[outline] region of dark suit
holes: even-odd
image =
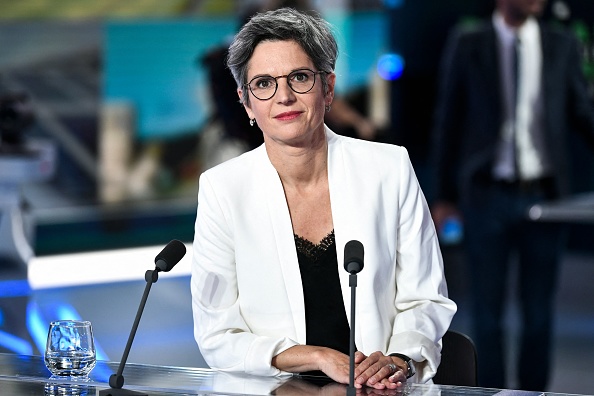
[[[465,245],[472,281],[474,334],[479,356],[479,379],[482,386],[505,387],[502,316],[506,293],[505,284],[510,253],[516,251],[519,259],[518,296],[521,304],[522,328],[518,369],[520,388],[543,390],[549,377],[550,355],[549,350],[557,269],[562,246],[562,234],[556,225],[530,223],[526,218],[527,208],[540,200],[560,197],[569,192],[568,145],[568,130],[583,132],[594,148],[594,114],[581,70],[577,40],[565,33],[541,24],[543,114],[545,128],[542,132],[552,171],[547,177],[532,183],[509,183],[495,181],[492,172],[503,116],[497,37],[492,23],[486,23],[476,28],[456,31],[451,37],[443,58],[434,134],[435,201],[456,203],[463,213],[465,226]]]

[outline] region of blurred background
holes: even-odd
[[[226,45],[244,17],[262,2],[244,0],[0,0],[0,265],[0,351],[39,354],[49,321],[66,314],[92,320],[106,359],[119,360],[144,286],[142,268],[150,269],[152,257],[172,238],[192,243],[198,178],[201,171],[250,147],[254,143],[229,139],[223,131],[226,117],[216,105],[213,69],[212,54]],[[374,139],[407,147],[425,194],[431,198],[427,162],[440,56],[448,33],[455,24],[468,23],[492,14],[493,0],[322,0],[309,2],[335,27],[341,51],[337,71],[337,93],[377,129]],[[594,381],[586,375],[594,366],[594,295],[587,283],[594,274],[593,224],[578,221],[571,224],[569,247],[559,298],[559,323],[554,391],[594,393]],[[129,360],[143,363],[204,366],[193,338],[187,266],[176,277],[162,281],[153,291]],[[545,19],[571,28],[582,42],[584,71],[594,98],[594,0],[549,1]],[[451,296],[461,305],[452,327],[467,331],[466,282],[457,242],[443,247]],[[575,194],[594,191],[594,156],[576,139],[573,149]],[[139,268],[112,255],[103,262],[95,260],[103,252],[137,249],[148,248],[148,258]],[[117,275],[103,279],[90,268],[91,263]],[[356,135],[350,126],[335,126],[340,133]],[[61,282],[66,272],[80,281]],[[122,274],[128,266],[136,272],[133,277]],[[509,324],[513,334],[513,300]],[[167,341],[156,335],[168,332]]]

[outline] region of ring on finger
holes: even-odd
[[[388,363],[388,368],[389,368],[391,373],[392,373],[396,372],[397,368],[397,367],[394,363],[390,363],[389,365]]]

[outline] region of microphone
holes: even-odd
[[[344,266],[345,270],[351,274],[355,274],[359,272],[363,269],[364,264],[363,260],[364,256],[364,248],[361,242],[355,240],[351,240],[345,245],[344,256]]]
[[[185,255],[186,251],[185,245],[181,242],[177,240],[171,240],[165,247],[155,258],[155,263],[156,267],[159,271],[166,272],[170,271],[181,259]]]
[[[349,357],[350,361],[349,366],[349,385],[347,389],[347,396],[356,396],[356,389],[354,386],[354,371],[355,361],[354,357],[355,353],[355,312],[357,277],[357,273],[363,269],[364,265],[364,249],[362,243],[356,240],[351,240],[345,245],[344,254],[344,267],[346,271],[350,273],[349,280],[349,285],[351,288],[351,310],[350,333],[350,340]]]
[[[184,244],[177,240],[171,240],[165,247],[155,258],[155,269],[146,271],[145,275],[146,285],[137,314],[130,333],[117,373],[110,376],[109,381],[110,388],[99,391],[99,396],[127,396],[131,395],[142,396],[148,396],[147,394],[125,389],[122,389],[124,382],[123,372],[140,319],[145,306],[152,283],[158,282],[158,272],[168,272],[177,264],[186,253],[186,249]]]

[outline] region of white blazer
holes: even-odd
[[[200,177],[193,255],[191,287],[195,337],[201,352],[211,368],[260,375],[284,374],[271,365],[272,357],[293,346],[306,343],[303,292],[291,220],[280,178],[269,160],[264,145],[206,171]],[[328,177],[340,279],[345,309],[350,322],[351,292],[348,273],[343,269],[344,245],[351,240],[359,240],[365,247],[364,269],[357,275],[356,304],[356,347],[367,355],[375,351],[386,353],[400,352],[411,357],[416,363],[417,375],[411,379],[421,383],[431,380],[440,361],[441,338],[449,326],[456,309],[455,303],[448,299],[441,254],[431,216],[405,149],[399,146],[370,142],[340,136],[325,128],[328,144]]]

